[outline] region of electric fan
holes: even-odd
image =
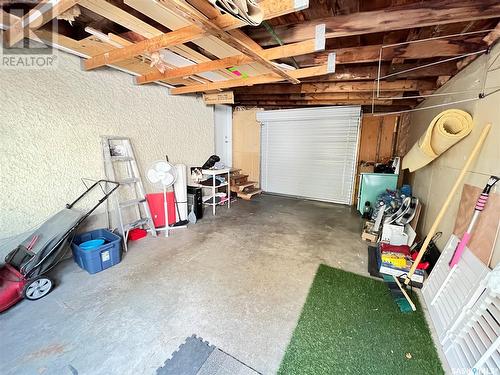
[[[181,228],[178,226],[168,226],[168,221],[167,189],[172,186],[173,186],[177,178],[177,172],[175,167],[167,161],[158,160],[153,163],[147,172],[146,176],[149,182],[154,186],[163,189],[163,199],[165,218],[165,227],[161,228],[157,228],[156,230],[161,231],[165,231],[165,236],[168,237],[168,233],[169,229]]]
[[[163,188],[166,193],[166,189],[174,184],[177,178],[177,172],[173,165],[166,161],[159,160],[154,162],[147,172],[147,178],[150,183],[157,187]]]

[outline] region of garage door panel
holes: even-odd
[[[284,110],[259,112],[256,118],[263,124],[261,142],[261,178],[262,188],[267,192],[347,204],[351,203],[355,166],[356,162],[360,112],[360,107],[329,107],[325,108]]]

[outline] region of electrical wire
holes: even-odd
[[[495,29],[481,30],[435,37],[428,38],[385,45],[380,48],[379,55],[377,78],[375,79],[372,94],[371,114],[375,116],[380,116],[400,114],[447,106],[472,101],[479,100],[500,91],[500,86],[485,88],[488,72],[498,58],[499,54],[494,58],[492,63],[489,65],[489,58],[486,57],[483,76],[481,80],[481,90],[476,97],[458,100],[450,102],[425,107],[415,108],[399,111],[375,113],[375,100],[396,100],[437,97],[451,95],[449,96],[478,91],[474,90],[466,90],[444,93],[437,93],[418,95],[414,95],[406,97],[384,97],[380,96],[380,80],[394,76],[447,62],[457,60],[465,57],[478,55],[483,53],[489,56],[492,46],[481,50],[422,65],[386,75],[381,78],[381,67],[383,52],[385,48],[395,47],[399,46],[455,37],[480,34],[490,32]],[[487,94],[484,93],[488,89],[494,89],[494,91]]]
[[[261,25],[262,24],[266,30],[280,46],[283,46],[284,44],[280,37],[279,37],[271,26],[266,21],[262,21]],[[293,57],[289,57],[289,58],[292,62],[293,66],[297,69],[300,69],[300,67],[296,61]]]

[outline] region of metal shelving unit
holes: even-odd
[[[230,173],[230,168],[215,170],[209,169],[203,169],[202,174],[208,178],[212,177],[213,186],[199,185],[201,187],[210,189],[211,193],[211,196],[213,203],[204,203],[204,204],[212,207],[212,212],[215,217],[216,213],[216,206],[225,204],[227,200],[227,206],[229,210],[231,204]],[[221,200],[219,203],[215,203],[217,190],[218,189],[223,187],[227,187],[227,195],[225,200]],[[215,177],[219,175],[225,175],[226,183],[222,183],[216,187],[215,182]]]

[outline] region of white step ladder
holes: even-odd
[[[107,179],[120,182],[120,190],[114,196],[115,210],[115,216],[118,221],[118,229],[124,241],[124,250],[127,251],[127,242],[129,231],[135,228],[144,228],[156,238],[156,232],[148,205],[145,196],[145,192],[131,143],[130,139],[125,137],[107,136],[101,136],[103,154],[104,168]],[[107,219],[108,227],[111,227],[112,218],[110,204],[108,199],[107,210]],[[126,192],[128,192],[128,197],[124,198]]]

